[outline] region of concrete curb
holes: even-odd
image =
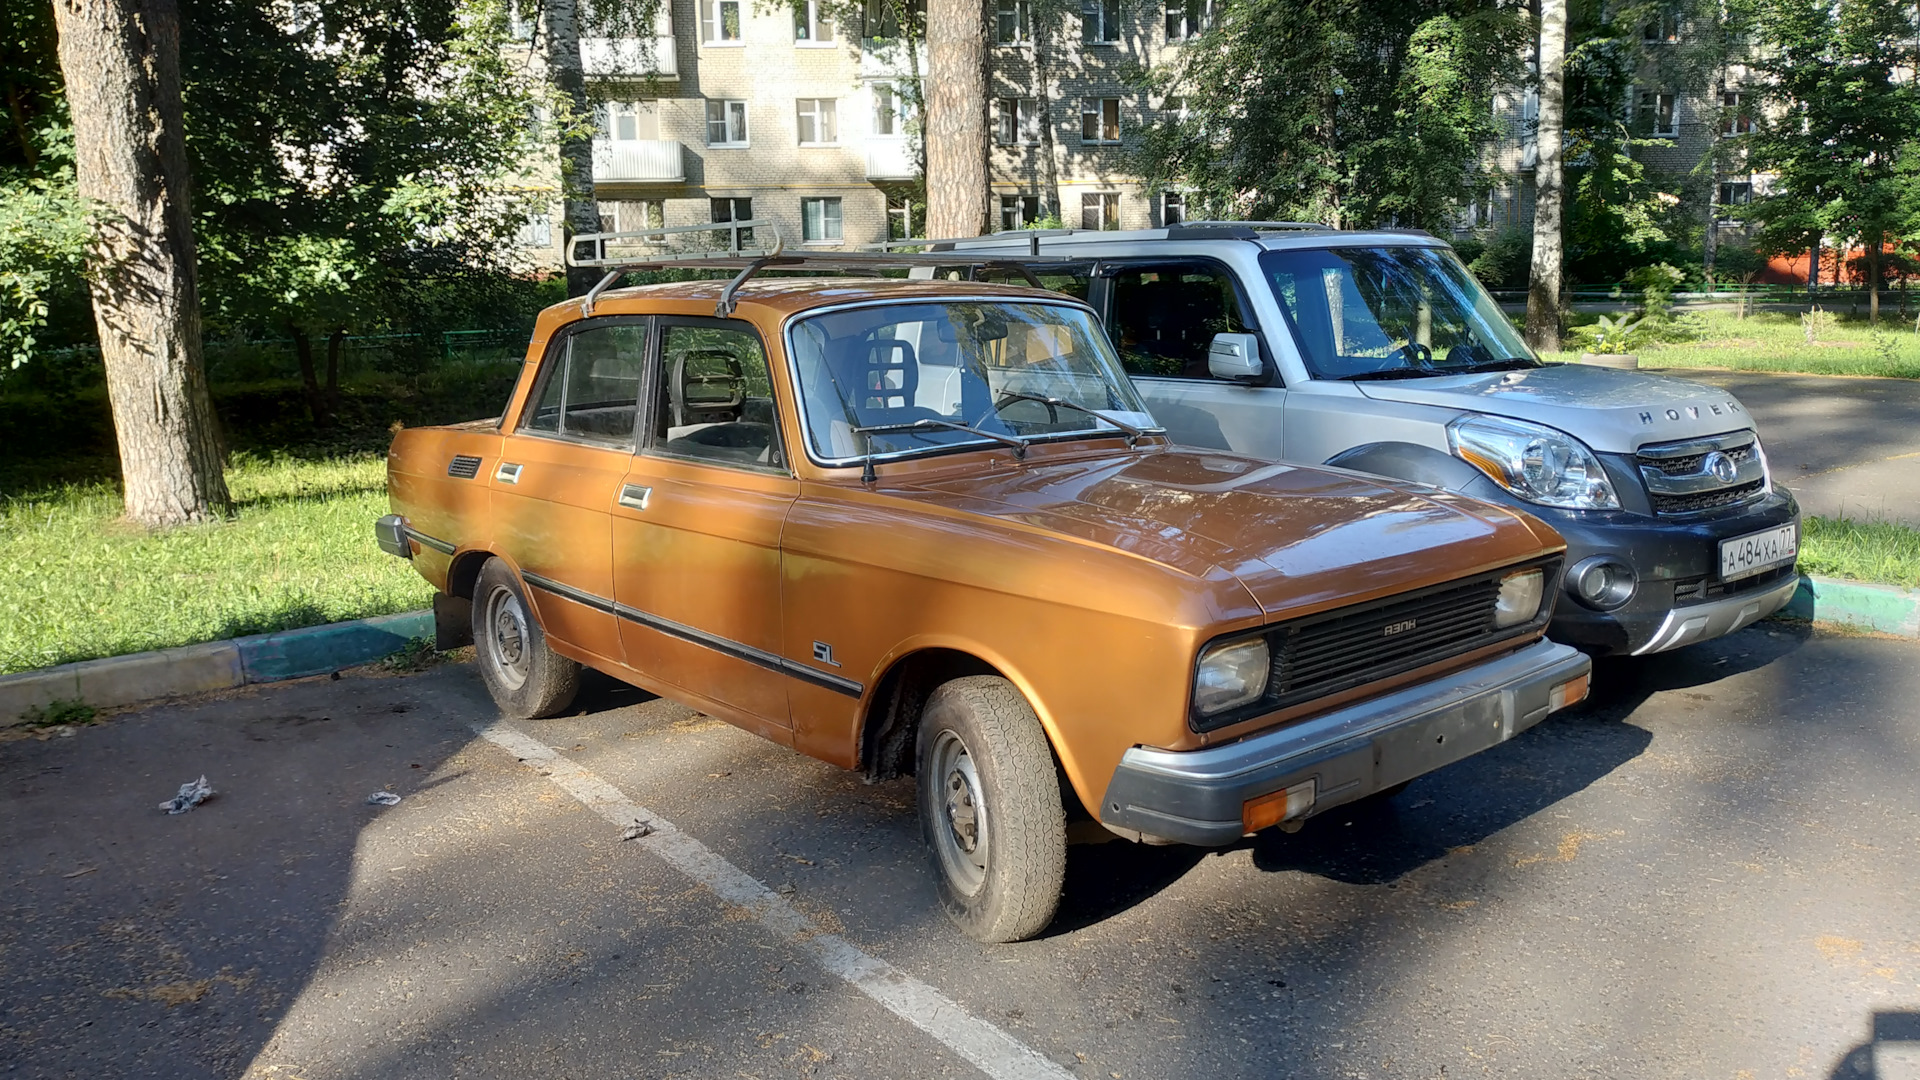
[[[79,701],[101,708],[327,673],[380,659],[402,649],[411,639],[435,636],[432,612],[418,611],[117,657],[73,663],[37,671],[0,676],[0,727],[18,724],[26,711],[60,701]]]
[[[1835,623],[1898,636],[1920,638],[1920,590],[1814,577],[1802,575],[1797,592],[1779,614],[1813,621]]]

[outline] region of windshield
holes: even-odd
[[[1124,427],[1149,428],[1155,424],[1119,367],[1107,341],[1085,310],[1063,304],[968,301],[875,305],[822,314],[798,321],[790,333],[798,390],[814,457],[827,462],[846,462],[871,452],[880,455],[1018,439],[1121,433]],[[855,429],[911,425],[925,420],[916,430],[861,433]],[[958,430],[942,424],[963,424],[977,431]]]
[[[1539,366],[1493,299],[1448,248],[1408,247],[1268,251],[1260,256],[1263,271],[1291,325],[1305,363],[1318,379],[1401,378]]]

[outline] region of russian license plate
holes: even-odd
[[[1723,581],[1731,581],[1753,575],[1794,560],[1797,554],[1797,523],[1722,541],[1719,546],[1720,576]]]

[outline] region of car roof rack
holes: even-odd
[[[975,245],[985,242],[1004,242],[1024,239],[1029,243],[1029,258],[1041,258],[1041,240],[1048,238],[1058,238],[1088,234],[1098,235],[1109,230],[1061,228],[1008,230],[972,237],[894,240],[867,246],[864,250],[893,251],[901,248],[918,247],[934,252],[950,252],[960,245]],[[1255,220],[1249,221],[1201,220],[1180,223],[1165,227],[1166,239],[1257,239],[1259,233],[1265,231],[1334,232],[1338,230],[1324,224],[1308,222]]]
[[[863,249],[851,251],[787,252],[777,224],[765,218],[684,226],[665,226],[633,231],[578,234],[569,239],[564,253],[567,266],[604,269],[608,272],[583,297],[582,317],[590,315],[600,295],[628,272],[671,269],[736,270],[716,306],[716,317],[728,317],[737,305],[736,293],[752,277],[764,269],[871,271],[929,266],[951,267],[958,265],[1013,270],[1038,289],[1045,287],[1029,268],[1032,257],[1014,260],[1001,253],[955,254],[916,253]],[[664,249],[668,236],[727,232],[727,247],[718,250],[698,251]],[[771,247],[742,246],[741,233],[760,229],[774,237]],[[618,243],[662,248],[661,252],[610,253],[608,245]],[[942,241],[902,241],[899,246],[924,246]],[[590,255],[581,255],[582,245],[590,245]],[[1042,258],[1041,262],[1066,261]]]

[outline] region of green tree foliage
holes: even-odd
[[[1756,45],[1755,65],[1768,107],[1756,132],[1742,140],[1755,170],[1777,174],[1769,192],[1754,205],[1759,247],[1770,252],[1804,252],[1828,234],[1864,246],[1874,313],[1878,306],[1883,244],[1920,243],[1920,198],[1916,198],[1916,154],[1920,152],[1920,95],[1912,74],[1920,64],[1920,5],[1907,0],[1752,0]]]
[[[1342,225],[1396,224],[1438,229],[1448,221],[1462,192],[1468,189],[1478,151],[1496,132],[1490,103],[1495,85],[1518,79],[1528,22],[1511,8],[1480,0],[1424,0],[1408,4],[1372,0],[1248,0],[1220,7],[1216,24],[1153,81],[1156,92],[1185,99],[1186,118],[1166,121],[1149,132],[1138,160],[1141,171],[1153,182],[1175,182],[1190,189],[1194,209],[1213,217],[1296,218]]]

